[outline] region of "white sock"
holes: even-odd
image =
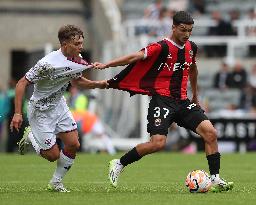
[[[211,180],[214,181],[219,179],[219,174],[214,174],[216,175],[211,175]]]
[[[117,162],[120,167],[121,165],[122,169],[124,167],[121,163],[119,158],[118,161],[119,162]]]
[[[32,145],[38,155],[40,155],[40,148],[34,137],[32,132],[31,131],[28,135],[28,138]]]
[[[107,152],[112,155],[116,154],[116,151],[109,136],[105,134],[103,134],[102,137],[103,142],[106,147]]]
[[[72,159],[63,154],[62,150],[61,150],[60,155],[60,157],[57,161],[57,167],[55,171],[51,180],[51,182],[61,182],[64,177],[71,167],[74,161],[74,159]]]

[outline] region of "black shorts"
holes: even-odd
[[[156,95],[157,96],[153,96],[149,104],[147,119],[148,121],[147,130],[150,136],[158,134],[163,135],[168,135],[168,130],[171,124],[175,121],[179,126],[191,130],[195,132],[198,125],[203,121],[208,119],[204,112],[200,107],[193,103],[189,99],[183,100],[177,100],[171,97],[168,97]]]

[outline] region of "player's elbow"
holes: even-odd
[[[198,74],[198,70],[196,69],[191,69],[189,72],[190,79],[191,78],[197,78]]]
[[[16,86],[16,90],[19,90],[26,87],[30,82],[24,77],[22,78],[17,82]]]
[[[133,63],[137,61],[143,59],[143,55],[144,56],[142,52],[136,52],[138,53],[131,54],[129,59],[128,61],[129,65],[131,63]]]

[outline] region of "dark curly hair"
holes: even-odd
[[[173,17],[173,23],[174,25],[185,24],[194,24],[194,21],[191,15],[187,12],[183,11],[179,11],[178,13],[177,11]]]
[[[84,38],[83,31],[78,27],[74,25],[65,25],[61,27],[58,32],[58,38],[61,45],[62,45],[63,42],[66,41],[70,40],[76,36],[80,36]]]

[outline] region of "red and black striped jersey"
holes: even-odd
[[[169,39],[166,38],[159,42],[151,44],[144,48],[145,56],[144,60],[137,61],[137,62],[129,65],[122,71],[117,75],[109,81],[109,87],[122,90],[126,90],[132,94],[161,95],[166,96],[170,96],[177,99],[187,99],[187,84],[189,77],[189,71],[191,64],[196,64],[196,58],[197,48],[196,44],[191,41],[187,41],[183,46],[179,46]]]

